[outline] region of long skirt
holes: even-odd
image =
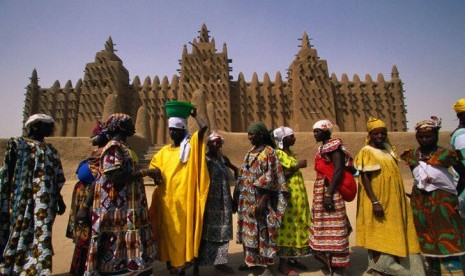
[[[445,257],[465,255],[465,233],[460,214],[456,209],[458,205],[458,200],[456,195],[450,193],[440,189],[431,192],[427,192],[419,189],[414,186],[412,190],[411,202],[415,228],[417,233],[418,238],[422,254],[428,257]]]
[[[380,272],[390,275],[409,276],[413,275],[418,276],[424,276],[425,274],[423,263],[422,259],[420,254],[410,254],[404,258],[371,250],[368,250],[368,266],[374,270]]]
[[[75,217],[85,201],[87,195],[90,191],[91,184],[86,184],[80,181],[78,181],[75,185],[73,192],[71,201],[71,205],[68,224],[66,232],[66,236],[72,239],[75,244],[75,247],[71,262],[70,275],[83,275],[85,271],[85,266],[89,245],[90,245],[91,231],[90,225],[76,223]]]
[[[229,242],[218,242],[202,240],[199,250],[199,265],[217,265],[224,264],[228,263],[228,256]]]
[[[345,207],[345,203],[340,193],[337,190],[333,195],[334,212],[328,212],[324,209],[323,202],[323,198],[325,190],[325,178],[317,178],[314,187],[314,195],[312,209],[312,213],[310,233],[310,245],[316,258],[325,263],[328,269],[332,267],[347,267],[350,263],[349,240],[349,225]]]

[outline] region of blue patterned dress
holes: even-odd
[[[65,181],[59,154],[51,144],[21,137],[9,139],[4,161],[4,165],[0,172],[0,253],[0,275],[18,275],[23,272],[29,275],[50,275],[52,270],[52,227],[56,216],[57,204],[57,198]]]

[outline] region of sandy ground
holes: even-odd
[[[55,254],[53,260],[53,275],[67,275],[68,273],[74,248],[74,245],[71,240],[65,237],[66,226],[68,221],[69,209],[68,207],[64,216],[58,216],[53,227],[53,243]],[[355,247],[355,235],[353,231],[350,237],[351,253],[351,265],[347,271],[346,275],[357,276],[370,274],[366,273],[367,267],[367,254],[365,249],[359,247]],[[238,266],[243,263],[242,247],[233,240],[230,243],[229,253],[230,259],[229,265],[233,267],[235,271],[235,275],[249,275],[250,271],[245,272],[238,270]],[[308,266],[308,271],[296,271],[302,275],[324,275],[321,270],[322,266],[314,257],[308,257],[300,260]],[[70,179],[63,188],[62,192],[65,202],[69,203],[71,198],[73,187],[76,179]],[[346,205],[349,218],[355,230],[356,200]],[[154,275],[169,275],[167,270],[165,264],[157,261],[154,265]],[[200,275],[221,275],[221,272],[217,271],[212,267],[200,267]],[[311,204],[312,194],[311,182],[306,182],[310,205]],[[146,186],[146,192],[150,203],[153,186]],[[187,275],[192,275],[192,269],[187,269]],[[274,275],[283,275],[275,270]],[[236,217],[233,217],[234,221],[236,221]]]

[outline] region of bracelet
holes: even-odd
[[[328,193],[325,193],[324,196],[328,197],[332,197],[332,194]]]
[[[379,201],[374,201],[376,202],[372,202],[372,205],[375,205],[380,204]]]
[[[82,209],[82,207],[85,208],[89,208],[89,206],[84,202],[81,207]]]

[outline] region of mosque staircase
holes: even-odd
[[[139,166],[141,169],[148,168],[151,160],[152,158],[164,145],[158,144],[154,144],[156,145],[149,146],[149,147],[139,158]],[[145,177],[144,180],[144,184],[147,185],[154,185],[153,181],[150,177]]]

